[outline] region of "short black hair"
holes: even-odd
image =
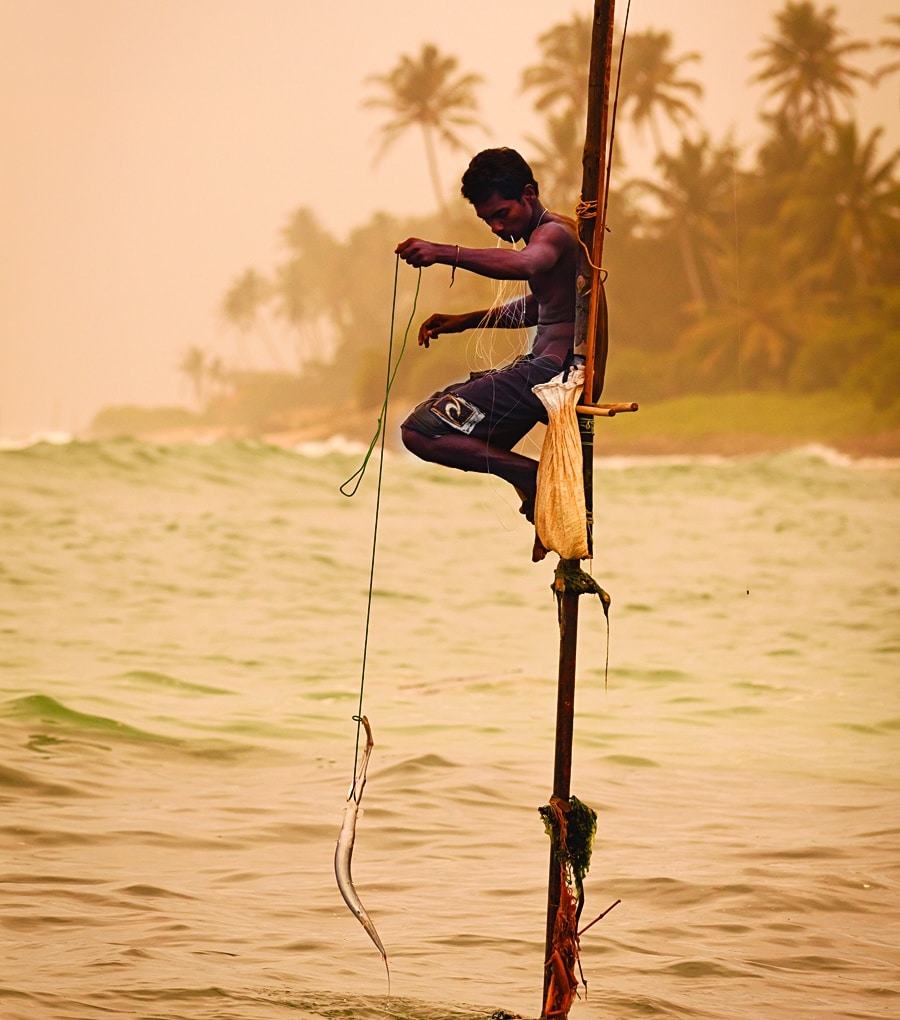
[[[474,156],[462,178],[462,195],[473,205],[487,200],[495,193],[506,199],[521,199],[527,185],[531,184],[537,198],[539,189],[532,170],[526,161],[516,150],[506,147],[483,150]]]

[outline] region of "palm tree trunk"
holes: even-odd
[[[661,156],[664,152],[664,146],[658,121],[654,113],[651,111],[649,118],[650,129],[656,150],[657,158]]]
[[[431,129],[427,124],[422,124],[422,130],[425,147],[428,168],[439,209],[443,216],[446,212],[446,208],[441,185]]]
[[[268,328],[264,322],[257,320],[258,331],[269,354],[278,370],[284,370],[284,363],[280,352],[272,337]]]
[[[678,240],[688,284],[694,301],[701,307],[705,307],[706,301],[705,294],[701,282],[697,262],[687,227],[682,224],[678,230]]]

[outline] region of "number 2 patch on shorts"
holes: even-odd
[[[430,410],[442,421],[454,429],[469,435],[475,427],[484,417],[484,413],[480,409],[463,398],[451,393],[440,396],[432,403]]]

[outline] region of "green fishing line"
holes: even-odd
[[[360,468],[340,486],[340,492],[347,497],[353,497],[358,490],[379,436],[381,440],[371,554],[365,626],[360,679],[358,711],[354,718],[357,722],[356,746],[354,754],[353,773],[355,778],[358,760],[363,711],[363,700],[374,585],[374,576],[383,474],[387,414],[390,392],[406,347],[409,331],[415,314],[421,281],[422,269],[418,269],[416,288],[410,313],[396,362],[392,366],[399,270],[399,254],[395,261],[390,330],[384,398],[376,429]]]

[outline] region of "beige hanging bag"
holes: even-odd
[[[581,560],[589,557],[583,473],[583,457],[575,407],[582,392],[584,383],[584,368],[579,364],[547,381],[532,388],[547,410],[548,424],[539,460],[535,509],[535,525],[538,538],[545,548],[556,552],[563,560]]]

